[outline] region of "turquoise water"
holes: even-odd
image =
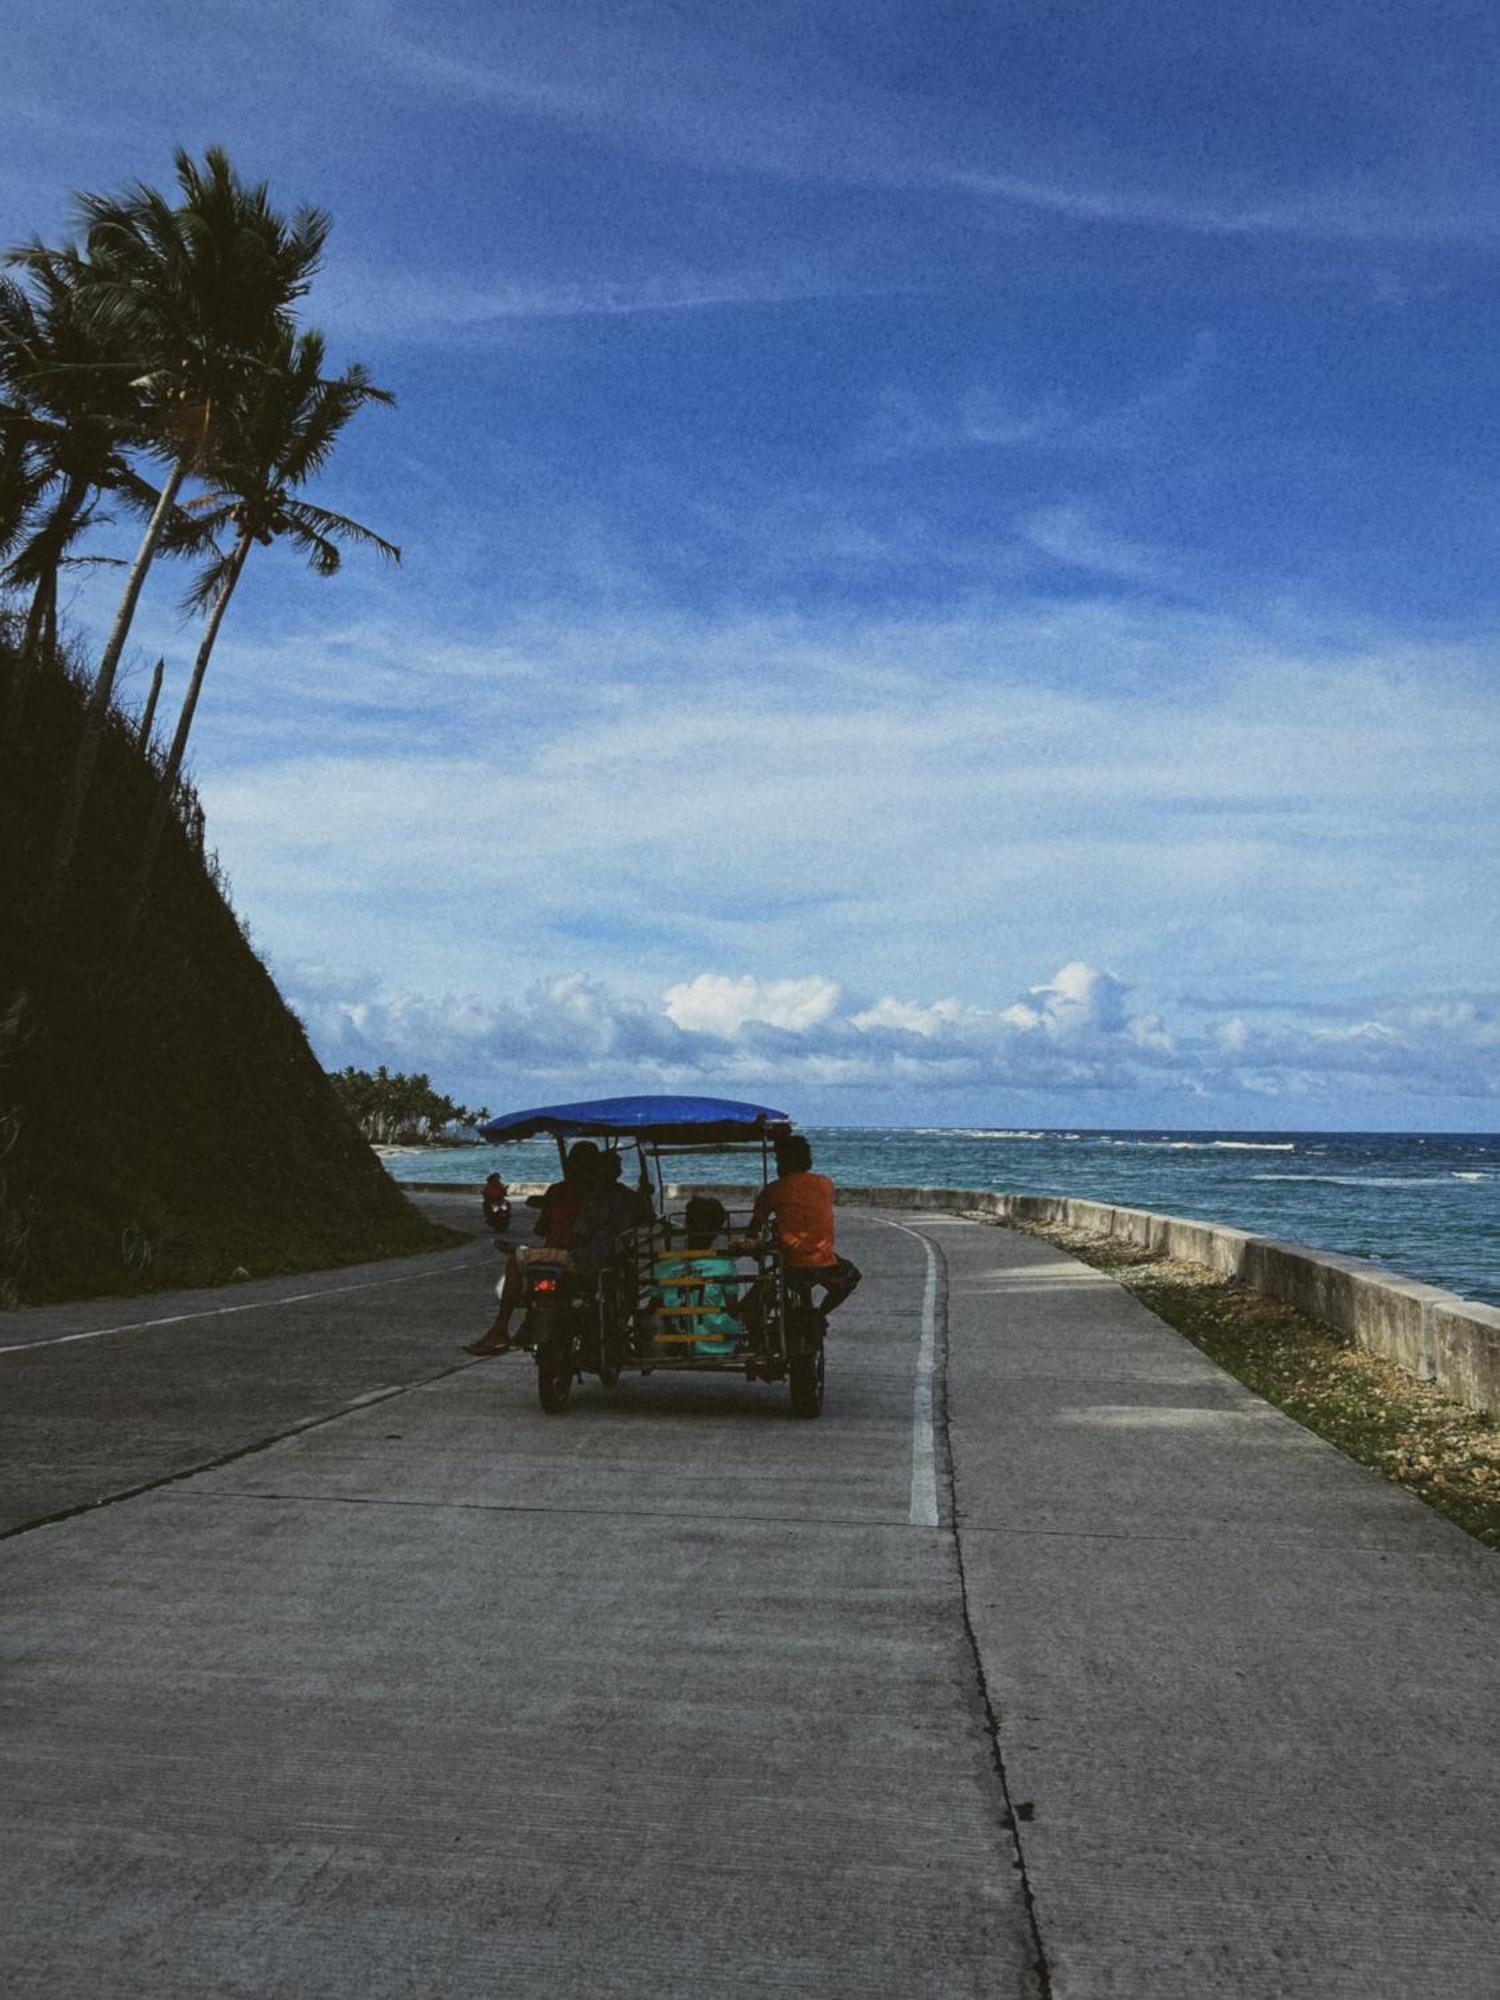
[[[929,1186],[1077,1196],[1224,1223],[1379,1262],[1397,1273],[1438,1284],[1475,1300],[1500,1304],[1500,1135],[1456,1135],[1012,1130],[975,1128],[810,1128],[816,1166],[844,1184]],[[548,1180],[556,1174],[556,1150],[549,1141],[502,1148],[484,1147],[395,1156],[386,1163],[398,1180],[473,1183],[496,1169],[508,1180]],[[750,1179],[745,1158],[690,1156],[675,1162],[669,1177],[681,1181]]]

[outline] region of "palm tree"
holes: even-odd
[[[18,727],[27,678],[34,673],[44,634],[55,621],[59,570],[88,526],[110,518],[99,506],[106,496],[119,498],[132,510],[150,516],[161,496],[130,464],[126,450],[146,440],[139,399],[108,352],[96,340],[72,288],[55,272],[42,272],[35,280],[36,297],[0,277],[0,433],[26,468],[27,509],[7,548],[0,534],[0,553],[11,557],[0,572],[0,585],[31,594],[5,718],[6,732]],[[167,532],[174,545],[193,545],[194,535],[186,516],[174,509]]]
[[[29,428],[22,423],[11,419],[5,406],[0,403],[0,559],[6,558],[23,537],[42,489],[42,481]]]
[[[325,344],[322,334],[311,329],[298,336],[285,331],[232,403],[221,408],[212,464],[203,469],[208,491],[186,505],[201,534],[230,543],[202,569],[185,603],[206,614],[206,624],[160,783],[144,848],[129,919],[131,931],[138,920],[165,822],[180,775],[201,689],[226,611],[254,546],[284,539],[305,556],[315,575],[331,576],[341,568],[340,541],[368,547],[389,561],[400,562],[400,549],[360,523],[300,498],[299,489],[325,468],[344,426],[368,403],[394,404],[392,393],[374,386],[358,363],[331,380],[324,377]]]
[[[116,373],[112,381],[108,358],[91,336],[72,289],[58,273],[38,273],[35,298],[11,280],[0,280],[0,422],[25,442],[43,489],[51,489],[50,502],[33,521],[29,545],[8,567],[3,580],[13,588],[43,586],[86,518],[92,492],[105,486],[120,460],[118,446],[131,428],[134,398]]]
[[[222,149],[210,148],[200,168],[183,149],[175,155],[178,204],[142,183],[118,198],[84,194],[76,204],[85,242],[58,251],[37,243],[13,254],[13,261],[74,291],[91,330],[115,355],[148,415],[151,451],[166,463],[166,477],[135,557],[97,670],[59,833],[54,866],[54,895],[65,887],[109,709],[114,680],[143,584],[184,481],[211,452],[220,411],[263,369],[266,352],[290,326],[290,309],[311,283],[327,235],[329,219],[318,210],[302,209],[289,222],[271,207],[265,184],[243,184]]]

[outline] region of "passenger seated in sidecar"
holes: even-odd
[[[653,1340],[690,1346],[692,1353],[708,1357],[732,1355],[745,1342],[745,1327],[739,1315],[741,1281],[734,1255],[713,1246],[726,1230],[728,1216],[723,1206],[715,1197],[699,1196],[689,1200],[685,1214],[686,1248],[657,1258],[652,1267],[653,1281],[660,1287],[651,1316]]]

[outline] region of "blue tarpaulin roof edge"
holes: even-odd
[[[543,1133],[560,1138],[632,1138],[666,1144],[703,1144],[743,1142],[791,1130],[790,1115],[777,1109],[739,1101],[703,1097],[654,1095],[620,1097],[533,1108],[492,1119],[479,1129],[483,1137],[493,1143],[517,1142]]]

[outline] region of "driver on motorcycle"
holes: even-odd
[[[566,1157],[563,1179],[550,1185],[542,1196],[529,1198],[528,1205],[535,1205],[538,1211],[534,1232],[546,1248],[565,1249],[571,1246],[587,1192],[600,1159],[599,1148],[590,1141],[582,1139],[573,1146]],[[509,1323],[525,1297],[519,1259],[512,1253],[497,1291],[498,1309],[491,1326],[474,1342],[465,1344],[465,1351],[482,1358],[505,1352],[510,1347]]]
[[[632,1191],[621,1184],[622,1162],[619,1152],[608,1152],[597,1162],[597,1171],[584,1193],[572,1236],[572,1266],[580,1291],[588,1290],[609,1259],[621,1235],[637,1227],[649,1227],[654,1218],[649,1184],[643,1160],[640,1184]]]

